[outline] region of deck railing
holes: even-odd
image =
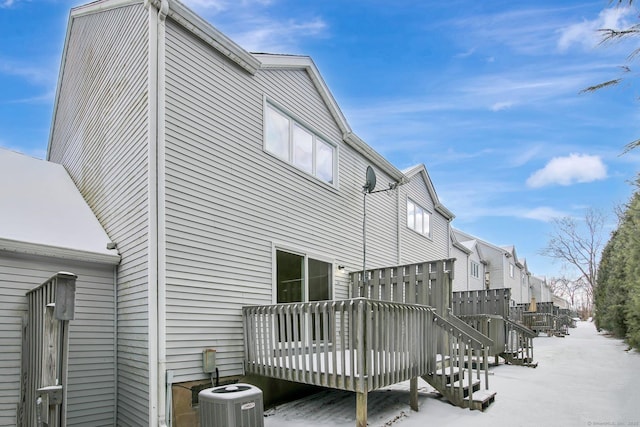
[[[506,318],[509,317],[509,303],[511,296],[511,289],[507,288],[502,288],[498,289],[491,289],[468,291],[461,291],[453,292],[452,297],[452,307],[454,315],[459,316],[463,316],[483,314],[498,315]]]
[[[528,328],[536,333],[543,332],[547,334],[553,334],[557,329],[556,320],[557,322],[557,317],[550,313],[542,312],[544,313],[536,312],[524,312],[523,315],[523,324]]]
[[[428,306],[357,298],[348,300],[327,301],[243,307],[245,335],[245,370],[249,373],[303,383],[363,393],[417,377],[434,374],[439,370],[456,367],[469,370],[464,381],[480,380],[483,368],[485,388],[488,388],[487,349],[491,342],[464,323],[457,325],[454,318],[440,315]],[[473,359],[485,363],[470,363]]]
[[[511,353],[514,357],[519,359],[533,361],[533,339],[536,335],[536,333],[530,329],[521,325],[518,323],[508,319],[505,319],[506,333],[506,352]]]
[[[436,330],[435,338],[437,351],[442,363],[438,365],[439,371],[445,375],[435,375],[433,380],[441,382],[441,386],[450,388],[451,391],[457,390],[459,402],[463,400],[464,387],[455,388],[454,383],[449,380],[453,375],[455,369],[466,369],[466,375],[461,376],[466,379],[466,385],[469,392],[467,399],[470,403],[473,399],[473,386],[474,379],[484,384],[484,389],[488,390],[488,350],[493,341],[482,335],[454,316],[444,316],[434,314],[434,325],[441,330]]]
[[[493,344],[490,348],[489,355],[497,356],[503,353],[508,353],[515,357],[529,360],[533,359],[533,339],[536,335],[535,332],[517,323],[503,317],[494,315],[479,314],[475,315],[460,316],[462,320],[467,323],[482,334],[487,336],[493,340]]]
[[[243,308],[245,332],[246,372],[298,382],[353,391],[365,392],[416,377],[428,371],[435,360],[435,354],[431,349],[433,314],[429,307],[368,300],[363,298],[347,300],[283,304],[247,307]]]

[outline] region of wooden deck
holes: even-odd
[[[510,288],[503,289],[493,289],[470,291],[454,292],[452,300],[453,312],[457,316],[479,331],[493,340],[494,344],[489,350],[489,354],[495,357],[497,362],[499,357],[504,358],[507,363],[537,367],[533,360],[533,339],[537,333],[523,325],[511,320],[512,314],[510,304]]]
[[[412,409],[417,410],[417,378],[422,377],[453,403],[459,406],[482,410],[495,399],[495,393],[488,391],[488,350],[493,341],[450,313],[451,283],[449,272],[452,260],[434,262],[367,271],[365,283],[360,272],[352,275],[354,294],[353,299],[243,307],[245,339],[245,373],[356,392],[357,426],[366,426],[367,392],[410,380],[410,402]]]

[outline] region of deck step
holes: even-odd
[[[455,389],[462,387],[463,391],[463,396],[466,398],[469,394],[469,385],[467,381],[463,380],[461,381],[457,381],[451,384],[451,386]],[[475,380],[471,383],[472,389],[474,394],[479,391],[480,391],[480,382],[479,380]]]
[[[473,409],[483,411],[489,407],[495,400],[496,392],[488,390],[481,390],[473,393],[473,399],[471,404]]]
[[[442,368],[437,370],[434,375],[445,376],[449,376],[456,375],[460,373],[460,368],[458,367],[445,367],[447,368]]]

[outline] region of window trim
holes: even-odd
[[[432,219],[433,213],[422,205],[418,203],[413,199],[411,197],[407,197],[406,202],[406,206],[405,210],[406,218],[405,224],[407,228],[420,235],[427,238],[432,239]],[[418,231],[415,227],[415,219],[418,208],[422,210],[423,216],[423,231]],[[414,219],[414,226],[409,226],[409,206],[410,202],[414,207],[413,213]],[[424,232],[424,220],[425,216],[428,220],[428,227],[429,229],[427,233]]]
[[[339,168],[339,146],[307,124],[297,116],[265,96],[263,98],[263,110],[262,114],[263,126],[262,147],[264,152],[285,163],[294,170],[303,174],[307,177],[311,177],[313,180],[335,189],[338,189],[339,178],[338,174]],[[267,146],[267,115],[268,109],[271,109],[289,120],[288,145],[288,156],[286,158],[271,150]],[[312,164],[310,172],[295,164],[294,153],[294,139],[293,137],[296,126],[312,136]],[[330,182],[322,178],[318,173],[317,163],[318,157],[318,147],[321,143],[331,149],[333,155],[332,164],[332,181]]]
[[[472,260],[470,260],[470,276],[478,279],[480,278],[480,264]],[[474,274],[474,266],[475,268],[476,274]]]

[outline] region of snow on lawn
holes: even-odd
[[[409,386],[407,382],[368,394],[368,426],[422,427],[427,425],[488,427],[507,426],[640,426],[640,352],[626,351],[627,347],[622,341],[598,333],[591,322],[578,322],[578,327],[570,330],[570,335],[564,338],[542,336],[534,339],[534,360],[540,363],[537,368],[503,365],[490,368],[490,389],[497,392],[496,401],[484,412],[458,408],[439,398],[433,389],[425,382],[419,379],[419,412],[412,412],[408,406]],[[355,393],[332,390],[328,390],[300,400],[282,405],[266,412],[265,427],[331,426],[338,427],[355,425]]]

